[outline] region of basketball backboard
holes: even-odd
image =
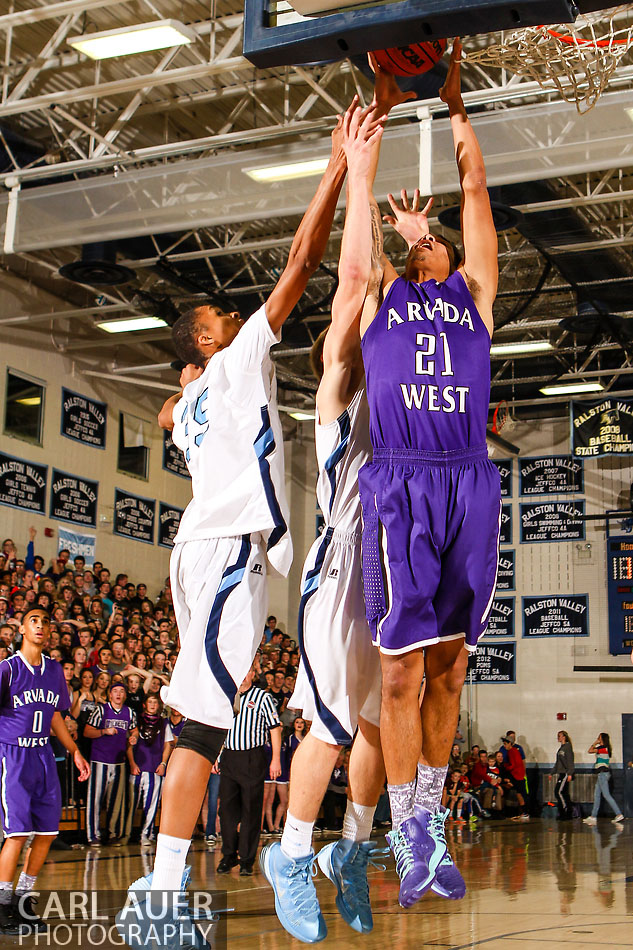
[[[353,0],[339,0],[337,11],[314,17],[304,17],[293,11],[288,12],[288,4],[273,0],[245,0],[243,55],[258,67],[265,67],[335,61],[351,55],[438,38],[486,33],[542,24],[574,22],[578,6],[571,0],[461,0],[404,0],[372,4],[354,5]],[[304,11],[313,6],[329,9],[330,0],[297,0]],[[588,0],[593,6],[598,0]]]

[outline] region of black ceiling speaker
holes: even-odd
[[[81,259],[64,265],[59,270],[59,274],[63,277],[76,283],[94,285],[116,285],[129,282],[135,278],[135,272],[129,268],[116,262],[116,242],[101,242],[83,245]]]
[[[523,216],[520,212],[508,205],[500,201],[490,200],[494,225],[497,232],[509,230],[517,227]],[[443,226],[453,230],[461,231],[461,210],[460,206],[451,206],[440,211],[438,215],[438,219]]]

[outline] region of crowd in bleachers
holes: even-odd
[[[87,841],[94,846],[121,843],[136,837],[146,844],[154,840],[161,785],[170,755],[184,722],[178,711],[163,707],[160,688],[169,682],[178,655],[179,643],[168,577],[157,597],[151,599],[144,581],[133,582],[126,573],[114,573],[98,560],[89,569],[82,555],[71,559],[69,550],[62,550],[48,564],[35,550],[37,531],[32,527],[23,558],[12,539],[4,540],[0,554],[0,661],[20,648],[19,622],[25,609],[39,604],[51,615],[50,638],[44,653],[62,664],[71,703],[65,720],[82,753],[91,761],[92,773],[86,789],[61,771],[64,796],[85,799]],[[298,740],[293,725],[297,712],[288,709],[300,660],[295,641],[277,629],[275,616],[267,621],[258,655],[261,672],[258,685],[271,694],[285,728],[282,750],[285,782],[271,783],[267,801],[269,818],[263,829],[276,832],[284,816],[290,759]],[[204,811],[208,843],[215,843],[218,780],[211,777],[217,791]],[[61,748],[56,750],[64,769],[74,770]],[[140,826],[134,829],[135,806],[141,806]],[[101,828],[106,812],[107,828]]]

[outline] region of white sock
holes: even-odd
[[[17,884],[15,891],[17,895],[22,895],[27,894],[33,891],[36,881],[36,876],[31,876],[22,871]]]
[[[366,806],[355,803],[348,799],[343,824],[342,837],[352,841],[367,841],[371,836],[371,834],[376,806]]]
[[[191,839],[182,839],[159,833],[157,839],[157,847],[151,889],[153,891],[180,891],[187,854],[191,844]]]
[[[299,820],[288,811],[281,840],[281,849],[286,857],[294,859],[305,857],[309,854],[312,848],[312,839],[314,822],[308,822]]]

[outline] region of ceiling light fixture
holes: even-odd
[[[292,411],[287,413],[290,417],[298,421],[309,421],[315,419],[315,412],[296,411]]]
[[[152,51],[182,45],[189,45],[197,39],[197,33],[193,29],[174,19],[169,19],[116,28],[112,30],[72,37],[68,41],[70,46],[94,60],[98,60]]]
[[[554,349],[553,345],[547,340],[533,340],[513,343],[491,344],[490,356],[501,356],[550,351]]]
[[[299,179],[323,174],[329,162],[329,158],[320,158],[307,161],[265,167],[242,169],[245,174],[253,180],[259,183],[266,183]]]
[[[586,382],[582,381],[574,382],[571,381],[566,383],[562,382],[554,385],[541,387],[540,392],[548,396],[599,392],[603,391],[605,387],[599,382]]]
[[[159,317],[151,316],[142,316],[106,321],[97,323],[96,326],[108,333],[119,333],[161,328],[168,326],[167,322]]]

